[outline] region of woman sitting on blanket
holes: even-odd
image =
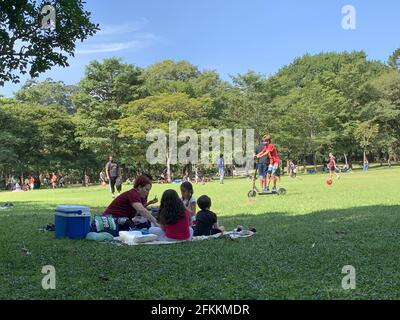
[[[158,236],[162,240],[166,241],[181,240],[188,240],[192,238],[193,234],[193,230],[190,226],[190,219],[191,215],[190,211],[186,208],[175,190],[170,189],[165,191],[162,196],[159,211],[158,220],[160,227],[150,227],[149,232]]]
[[[157,197],[147,203],[147,198],[152,186],[151,180],[146,175],[141,175],[135,181],[134,188],[119,195],[108,207],[102,215],[111,215],[117,222],[120,230],[128,231],[132,229],[150,228],[151,224],[158,226],[156,219],[152,216],[151,211],[147,210],[147,206],[148,206],[157,202]]]

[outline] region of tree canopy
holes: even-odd
[[[114,154],[126,172],[140,170],[163,170],[163,167],[149,165],[146,160],[146,152],[151,144],[145,136],[152,129],[162,129],[168,135],[170,121],[177,121],[179,129],[191,129],[199,133],[201,129],[255,129],[256,139],[267,133],[272,136],[283,160],[291,159],[299,163],[317,165],[330,152],[336,153],[338,160],[361,161],[365,157],[376,159],[398,158],[400,153],[400,71],[389,64],[368,60],[365,52],[324,53],[299,57],[273,75],[268,76],[252,71],[232,76],[230,83],[221,79],[215,70],[202,70],[186,61],[161,61],[144,68],[125,63],[116,57],[90,62],[81,81],[73,86],[49,79],[41,82],[30,80],[16,93],[14,99],[0,98],[0,172],[40,170],[67,170],[99,172],[110,154]],[[183,169],[178,165],[172,165],[173,169]]]
[[[19,82],[20,75],[28,72],[31,77],[35,77],[54,66],[68,67],[68,56],[73,56],[77,41],[82,41],[91,36],[100,28],[90,21],[90,13],[84,10],[84,0],[48,0],[44,1],[28,0],[11,1],[7,0],[0,0],[0,87],[7,81]],[[45,5],[54,7],[55,28],[44,28],[43,21],[49,12]]]

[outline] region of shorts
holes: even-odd
[[[276,175],[275,174],[277,171],[279,167],[278,163],[273,163],[275,164],[270,164],[268,168],[268,171],[267,172],[272,175]]]
[[[265,178],[263,177],[265,177],[267,173],[268,165],[265,163],[259,163],[258,166],[258,171],[259,177]]]
[[[329,168],[328,166],[329,171],[333,171],[334,172],[335,171],[335,167],[334,166],[330,166]]]

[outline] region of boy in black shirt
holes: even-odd
[[[193,236],[206,236],[213,235],[219,233],[224,233],[224,227],[218,225],[217,217],[216,214],[209,210],[211,207],[211,200],[208,196],[202,195],[204,196],[199,197],[197,201],[198,206],[201,210],[196,214],[196,225],[194,228],[194,232]]]

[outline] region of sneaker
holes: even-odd
[[[114,195],[113,194],[112,199],[115,199],[117,197]]]
[[[49,231],[55,231],[55,225],[53,223],[49,223],[48,225],[47,223],[46,230]]]
[[[267,193],[270,192],[269,188],[267,188],[269,187],[265,188],[264,187],[263,192]]]
[[[15,206],[11,203],[3,203],[1,204],[0,205],[0,209],[9,209],[14,207]]]
[[[243,226],[239,225],[234,229],[234,232],[241,232],[243,230]]]
[[[276,193],[277,191],[275,187],[272,188],[272,193]]]

